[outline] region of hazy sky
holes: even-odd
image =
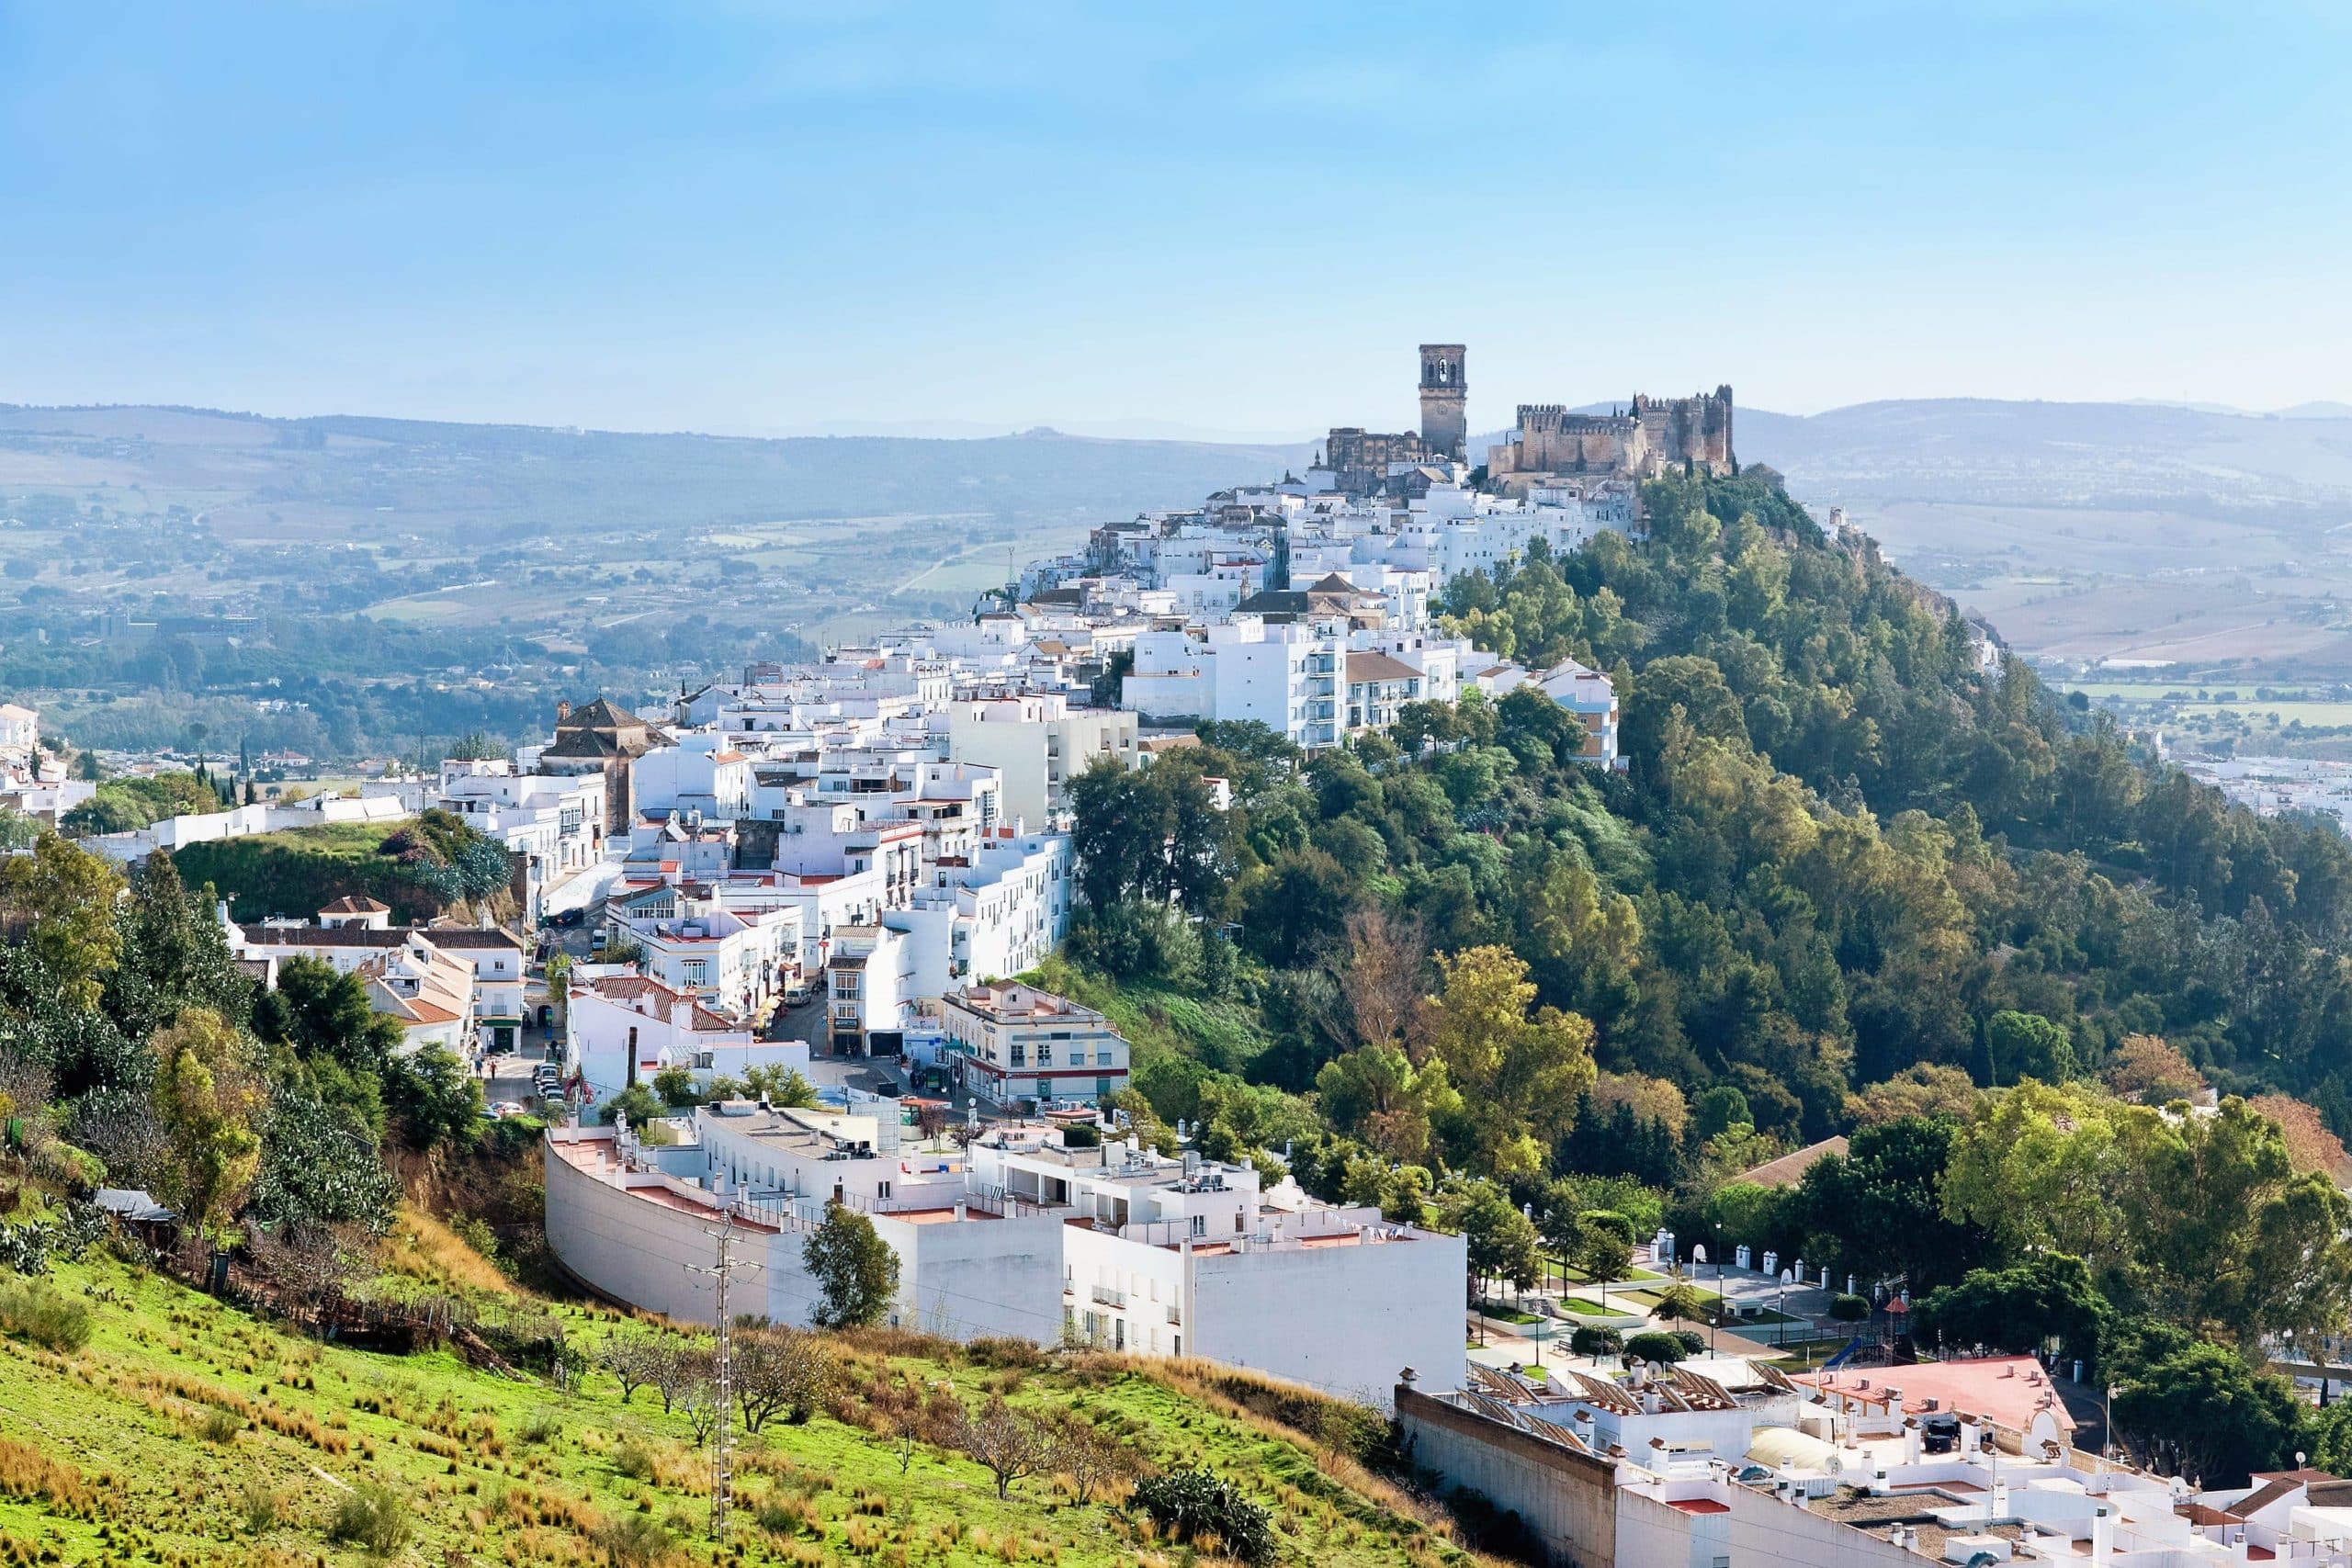
[[[288,413],[356,412],[662,430],[1057,425],[1294,433],[1410,421],[1417,341],[1467,342],[1474,428],[1501,425],[1519,399],[1573,401],[1734,384],[1743,404],[1804,412],[1894,395],[2209,399],[2263,408],[2352,393],[2352,6],[2248,4],[1596,5],[773,6],[0,4],[0,401],[173,401]]]

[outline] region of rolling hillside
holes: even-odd
[[[779,1416],[743,1438],[737,1457],[738,1522],[723,1550],[707,1540],[709,1467],[686,1414],[667,1414],[650,1387],[626,1402],[609,1375],[478,1371],[444,1349],[402,1358],[300,1338],[176,1283],[94,1253],[50,1277],[91,1319],[85,1348],[54,1351],[18,1333],[0,1338],[0,1562],[576,1564],[1052,1563],[1081,1565],[1191,1562],[1193,1549],[1159,1540],[1115,1479],[1097,1480],[1090,1501],[1069,1476],[1017,1478],[1001,1501],[989,1471],[947,1447],[895,1443],[873,1412],[877,1390],[916,1387],[971,1404],[1001,1391],[1016,1407],[1083,1419],[1152,1468],[1207,1466],[1274,1512],[1281,1562],[1351,1564],[1476,1562],[1446,1537],[1447,1525],[1341,1453],[1250,1412],[1231,1395],[1261,1401],[1261,1385],[1189,1366],[1151,1371],[1111,1359],[1054,1359],[1008,1349],[984,1361],[913,1337],[834,1341],[842,1376],[828,1411],[797,1426]],[[619,1321],[600,1310],[548,1305],[575,1366]],[[0,1271],[0,1289],[22,1292],[24,1280]]]

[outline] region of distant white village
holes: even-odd
[[[559,1114],[545,1145],[547,1236],[565,1269],[609,1300],[707,1322],[715,1229],[732,1235],[761,1314],[807,1324],[820,1298],[802,1245],[835,1204],[865,1213],[901,1264],[894,1322],[963,1338],[1001,1335],[1238,1364],[1392,1410],[1419,1464],[1514,1511],[1561,1560],[1635,1564],[2067,1561],[2157,1565],[2352,1559],[2352,1501],[2333,1478],[2298,1472],[2211,1493],[2081,1453],[2052,1370],[2027,1356],[1788,1376],[1759,1350],[1656,1366],[1544,1352],[1566,1325],[1643,1327],[1647,1308],[1565,1300],[1502,1348],[1465,1351],[1466,1242],[1266,1179],[1253,1164],[1153,1149],[1108,1102],[1129,1081],[1130,1045],[1102,1013],[1020,980],[1066,938],[1073,913],[1072,783],[1094,764],[1139,769],[1212,723],[1257,725],[1309,753],[1390,729],[1406,705],[1534,690],[1576,716],[1593,769],[1619,767],[1617,696],[1607,675],[1572,663],[1529,670],[1445,632],[1431,609],[1448,581],[1639,526],[1639,483],[1668,465],[1732,470],[1730,391],[1598,416],[1531,406],[1475,488],[1462,433],[1463,349],[1423,345],[1419,433],[1338,431],[1308,473],[1095,528],[1083,551],[1032,565],[964,625],[911,626],[801,664],[762,664],[639,712],[599,697],[558,708],[547,739],[502,760],[448,760],[434,777],[370,781],[355,795],[242,806],[85,840],[119,863],[212,840],[447,810],[509,852],[521,936],[493,924],[403,924],[384,903],[355,894],[298,918],[220,916],[235,954],[261,979],[299,955],[359,976],[413,1047],[497,1057],[538,1032],[555,1042],[537,1083]],[[0,706],[0,796],[51,824],[90,794],[40,750],[37,713]],[[928,1109],[832,1077],[812,1104],[782,1105],[762,1089],[788,1073],[880,1058],[942,1092]],[[1813,1287],[1745,1249],[1716,1289],[1739,1314]],[[633,1126],[598,1111],[658,1076],[716,1093]],[[573,925],[594,933],[590,951],[549,965],[546,942]],[[1664,1233],[1636,1256],[1654,1269],[1681,1262]],[[778,1017],[815,1002],[818,1027],[787,1038]]]

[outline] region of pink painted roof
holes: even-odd
[[[1957,1412],[1988,1417],[2000,1426],[2022,1431],[2046,1408],[2062,1432],[2075,1425],[2041,1365],[2031,1356],[2010,1356],[1801,1375],[1792,1381],[1865,1399],[1883,1402],[1888,1387],[1901,1389],[1906,1412],[1918,1412],[1926,1399],[1936,1399],[1939,1412]]]

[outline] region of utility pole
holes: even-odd
[[[692,1270],[714,1276],[716,1285],[717,1339],[714,1372],[715,1416],[711,1465],[711,1506],[710,1533],[715,1541],[725,1538],[730,1497],[731,1468],[731,1352],[732,1321],[729,1295],[729,1281],[734,1269],[756,1270],[760,1264],[737,1262],[730,1252],[735,1235],[731,1197],[718,1226],[705,1230],[718,1243],[715,1265]]]

